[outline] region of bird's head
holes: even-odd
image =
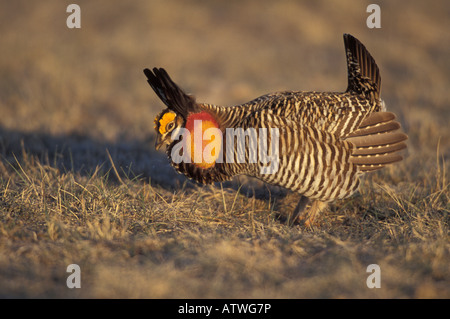
[[[155,120],[155,128],[157,135],[155,148],[158,150],[164,145],[175,147],[174,140],[179,138],[183,143],[181,148],[184,159],[200,168],[205,169],[212,167],[221,154],[222,144],[222,132],[220,128],[216,117],[211,113],[198,104],[193,96],[185,93],[178,85],[173,82],[165,70],[161,68],[153,68],[153,70],[145,69],[144,72],[151,87],[168,108],[159,113]]]
[[[180,115],[169,109],[166,109],[159,113],[156,117],[154,121],[155,125],[155,128],[157,135],[155,147],[158,151],[163,145],[168,145],[173,142],[172,137],[172,133],[178,129],[184,127],[185,123],[184,118]]]
[[[217,122],[213,116],[205,111],[188,115],[187,120],[184,119],[183,115],[177,113],[169,109],[166,109],[155,117],[155,128],[157,135],[155,149],[160,149],[164,144],[168,146],[175,142],[179,142],[179,139],[183,140],[182,148],[183,152],[187,151],[189,162],[201,168],[209,168],[213,166],[220,155],[220,151],[222,148],[222,133]],[[207,147],[207,152],[204,151]],[[186,129],[183,131],[179,130]]]

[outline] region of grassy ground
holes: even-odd
[[[338,7],[327,1],[304,2],[284,1],[261,2],[179,1],[79,1],[83,26],[78,31],[66,28],[66,1],[0,2],[0,232],[0,297],[175,298],[450,298],[449,188],[450,122],[449,98],[450,72],[449,6],[446,1],[381,2],[382,29],[372,30],[365,26],[367,1],[343,1]],[[383,82],[383,96],[389,109],[396,113],[410,138],[405,161],[367,177],[357,195],[332,205],[321,226],[310,229],[287,226],[276,217],[293,209],[299,196],[243,178],[227,184],[204,187],[191,184],[172,170],[164,154],[153,150],[153,119],[163,106],[145,82],[143,67],[164,66],[176,81],[202,101],[225,105],[240,103],[276,90],[344,90],[347,85],[342,33],[352,33],[366,45],[380,66]],[[368,264],[379,264],[381,271],[381,289],[369,289],[366,285]],[[68,264],[81,266],[81,289],[69,289],[66,285]]]

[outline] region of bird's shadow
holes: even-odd
[[[82,176],[91,176],[97,169],[107,173],[114,166],[120,175],[131,178],[138,177],[147,179],[165,188],[170,189],[181,187],[184,179],[176,173],[170,165],[164,153],[153,151],[154,137],[150,136],[146,140],[124,139],[113,142],[104,141],[85,135],[76,134],[66,135],[52,135],[47,133],[33,132],[23,132],[11,130],[0,127],[0,159],[13,165],[22,162],[25,156],[36,158],[40,162],[57,168],[65,172],[75,172]],[[117,182],[117,176],[108,173],[108,177],[112,183]]]
[[[60,135],[53,135],[48,133],[34,132],[21,132],[0,127],[0,161],[7,162],[14,166],[23,161],[25,156],[36,158],[42,163],[55,167],[64,172],[74,172],[82,176],[90,176],[99,169],[104,172],[110,171],[113,166],[119,175],[119,179],[116,174],[107,174],[108,180],[112,183],[118,183],[120,177],[134,178],[136,177],[147,180],[153,186],[157,185],[171,192],[182,189],[195,191],[196,183],[189,180],[184,176],[177,173],[171,166],[165,153],[161,151],[154,150],[155,137],[151,135],[141,140],[135,139],[120,139],[114,142],[107,142],[85,135],[76,134]],[[239,191],[242,195],[263,200],[284,198],[289,192],[281,188],[269,186],[253,178],[239,177],[229,182],[223,182],[222,187]]]

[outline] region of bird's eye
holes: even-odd
[[[172,130],[174,126],[174,122],[171,122],[167,124],[166,131],[168,131],[168,132]]]

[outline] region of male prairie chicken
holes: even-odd
[[[256,177],[268,183],[284,187],[302,195],[291,217],[292,222],[297,219],[305,225],[311,225],[317,213],[324,210],[329,202],[348,197],[358,189],[359,179],[364,173],[376,170],[402,159],[398,152],[406,147],[407,136],[399,131],[400,125],[395,119],[395,114],[385,111],[384,102],[380,99],[381,81],[379,70],[373,58],[360,41],[348,34],[344,34],[348,73],[348,87],[344,93],[287,91],[264,95],[244,104],[228,107],[199,103],[174,83],[163,68],[144,69],[150,85],[167,107],[155,119],[155,127],[157,134],[156,149],[167,144],[166,152],[172,165],[177,171],[198,182],[204,184],[229,180],[236,175],[243,174]]]

